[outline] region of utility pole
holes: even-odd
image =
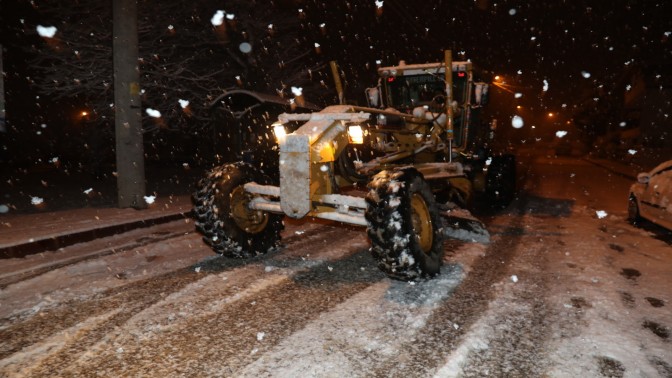
[[[138,209],[147,208],[144,198],[145,192],[144,149],[143,143],[141,106],[139,80],[138,49],[137,6],[136,0],[112,0],[113,6],[113,54],[114,76],[115,122],[116,160],[118,195],[118,207],[123,208],[131,207]]]
[[[3,47],[0,43],[0,133],[6,132],[6,120],[5,99],[4,77],[3,60]]]

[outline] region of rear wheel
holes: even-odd
[[[214,169],[203,179],[199,182],[197,191],[193,195],[194,210],[196,219],[196,229],[203,234],[203,239],[215,252],[229,257],[246,258],[265,253],[277,247],[283,227],[281,215],[250,209],[249,206],[252,196],[244,190],[244,184],[252,182],[267,185],[272,181],[253,166],[243,163],[236,163],[221,166]]]
[[[629,198],[628,205],[628,221],[632,223],[632,224],[636,224],[640,222],[641,220],[641,216],[639,211],[639,207],[636,199],[632,194]]]
[[[429,185],[414,168],[396,171],[383,171],[375,175],[369,185],[370,190],[366,198],[367,204],[366,217],[368,225],[367,232],[372,244],[371,253],[378,261],[378,267],[393,279],[410,280],[422,277],[430,277],[439,273],[443,255],[443,237],[442,221]]]

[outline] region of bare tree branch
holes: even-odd
[[[233,0],[225,3],[227,16],[222,26],[213,26],[209,20],[221,6],[221,2],[201,0],[187,2],[146,1],[139,4],[139,24],[141,91],[144,106],[159,110],[162,115],[162,127],[177,129],[197,130],[209,127],[209,99],[216,97],[225,88],[241,85],[250,89],[291,96],[286,86],[298,86],[315,94],[314,99],[320,101],[326,88],[323,75],[319,73],[325,66],[299,36],[300,22],[295,9],[285,9],[265,2],[250,0]],[[56,37],[30,48],[35,57],[31,63],[41,71],[35,82],[40,91],[54,100],[85,101],[102,124],[113,117],[111,9],[109,2],[61,0],[41,3],[38,9],[44,24],[57,26],[58,30]],[[157,121],[145,116],[144,123],[147,132],[157,129]],[[252,51],[246,54],[238,49],[243,41],[252,45]],[[180,107],[178,100],[189,100],[188,112]]]

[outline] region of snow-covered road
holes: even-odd
[[[362,229],[335,224],[286,221],[283,250],[247,262],[214,257],[189,224],[174,222],[156,230],[155,237],[138,242],[139,235],[115,236],[119,253],[96,255],[10,283],[0,290],[0,376],[87,376],[362,377],[478,377],[489,376],[536,377],[672,377],[672,286],[672,250],[667,232],[654,227],[636,228],[625,222],[628,180],[577,159],[536,157],[521,160],[521,195],[509,208],[496,214],[483,214],[493,239],[488,244],[449,242],[441,275],[433,280],[408,283],[386,279],[368,253],[368,242]],[[61,254],[93,253],[101,245],[85,244],[66,248]]]

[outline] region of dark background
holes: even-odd
[[[144,115],[148,177],[154,176],[152,165],[179,169],[211,166],[226,148],[228,133],[213,148],[211,135],[217,126],[207,102],[227,88],[242,88],[274,95],[291,96],[290,86],[302,86],[307,100],[321,106],[337,103],[328,64],[332,59],[339,63],[345,83],[347,102],[364,105],[364,88],[376,84],[376,65],[394,65],[400,61],[418,63],[442,60],[444,49],[451,49],[455,60],[470,59],[487,79],[501,74],[505,87],[492,86],[486,118],[499,121],[498,137],[509,144],[560,143],[580,144],[582,153],[594,153],[613,158],[628,158],[627,149],[636,148],[644,153],[657,154],[670,145],[670,108],[672,7],[669,2],[617,1],[552,1],[538,2],[478,0],[416,2],[385,0],[381,9],[372,1],[226,1],[168,2],[139,0],[139,22],[147,33],[141,40],[141,58],[149,61],[155,49],[165,56],[166,36],[152,37],[151,28],[165,32],[166,25],[175,24],[177,35],[184,37],[162,64],[168,65],[173,60],[201,77],[221,71],[207,86],[173,88],[194,78],[162,82],[154,76],[142,76],[142,88],[149,88],[142,105],[155,107],[174,103],[187,94],[192,103],[194,116],[165,111],[160,123]],[[3,45],[8,131],[0,134],[0,150],[4,181],[37,169],[92,174],[97,180],[108,179],[113,183],[113,143],[109,135],[114,122],[105,112],[111,102],[111,89],[93,86],[75,93],[58,92],[50,82],[61,73],[68,82],[68,66],[82,70],[83,61],[56,61],[72,51],[93,26],[97,34],[110,33],[109,3],[97,1],[54,2],[2,0],[1,41]],[[225,39],[209,20],[219,8],[236,14],[237,27],[227,29]],[[58,26],[60,50],[34,32],[37,24]],[[252,43],[253,53],[243,54],[234,47],[246,40]],[[522,129],[511,128],[511,116],[518,114],[526,121]],[[95,65],[111,68],[111,55],[103,56]],[[80,117],[81,109],[93,109],[97,117]],[[570,131],[562,142],[554,134],[560,130]],[[265,30],[268,24],[275,24],[275,35]],[[57,156],[61,165],[52,163]],[[225,125],[231,129],[243,126]]]

